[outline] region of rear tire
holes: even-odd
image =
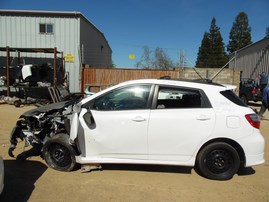
[[[43,156],[48,166],[56,170],[70,172],[68,171],[72,171],[76,167],[76,162],[75,158],[76,152],[74,148],[69,144],[68,139],[69,141],[69,136],[66,134],[60,134],[53,136],[51,139],[46,142],[43,148]]]
[[[237,173],[240,166],[240,159],[237,151],[230,145],[226,143],[212,143],[202,148],[197,157],[197,165],[199,169],[199,170],[204,177],[215,180],[226,180],[230,179]]]

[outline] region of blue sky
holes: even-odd
[[[215,17],[217,26],[219,27],[225,44],[227,45],[229,41],[229,33],[236,17],[241,11],[245,12],[248,16],[249,24],[252,29],[251,33],[253,42],[261,40],[265,35],[266,27],[269,27],[269,0],[170,0],[76,0],[72,1],[66,0],[48,0],[44,1],[32,0],[0,0],[0,9],[37,10],[62,11],[76,11],[80,12],[89,20],[103,32],[111,47],[113,52],[112,57],[114,64],[119,68],[132,68],[141,57],[143,53],[143,46],[148,46],[153,52],[156,47],[163,48],[174,62],[178,62],[180,50],[183,50],[189,66],[193,66],[196,61],[197,55],[204,33],[209,31],[210,24],[213,17]],[[129,54],[135,54],[135,59],[129,59]]]

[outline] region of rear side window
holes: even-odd
[[[177,108],[199,108],[203,107],[203,102],[202,97],[199,91],[197,90],[184,89],[169,87],[160,87],[158,92],[157,99],[156,108],[158,109]]]
[[[242,106],[247,107],[247,106],[234,92],[230,90],[225,90],[227,91],[221,91],[220,93],[229,100],[234,103],[240,106]]]

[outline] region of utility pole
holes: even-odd
[[[179,62],[179,66],[180,68],[184,68],[186,65],[186,61],[185,54],[184,50],[180,49]]]

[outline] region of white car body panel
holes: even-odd
[[[214,127],[215,117],[213,109],[211,108],[207,109],[201,108],[199,109],[157,109],[151,111],[148,135],[149,159],[154,160],[173,161],[184,162],[189,160],[194,153],[200,143],[210,136]]]
[[[86,156],[89,157],[97,155],[102,158],[116,158],[147,159],[147,131],[149,116],[149,110],[139,110],[131,112],[127,110],[114,112],[116,111],[102,111],[90,110],[96,122],[97,127],[94,129],[90,129],[86,124],[82,117],[88,111],[83,110],[80,115],[80,121],[82,126],[85,131],[86,141]]]

